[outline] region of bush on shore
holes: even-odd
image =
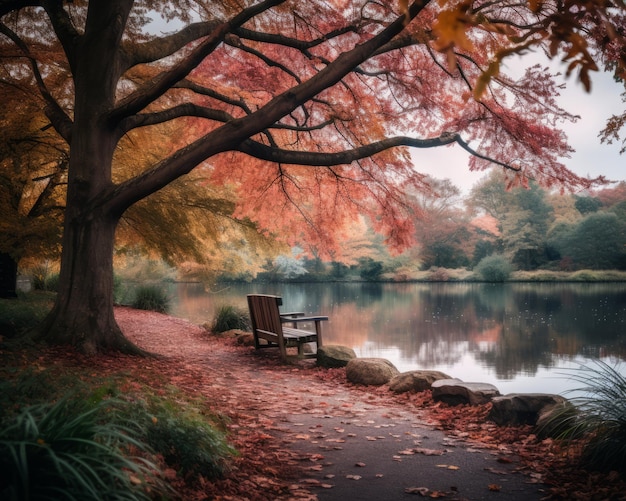
[[[137,309],[154,311],[162,313],[166,313],[169,310],[170,300],[166,292],[163,288],[156,285],[141,285],[135,292],[135,297],[132,303],[132,307]]]
[[[247,311],[241,309],[231,305],[223,305],[218,308],[212,324],[210,328],[213,333],[222,333],[234,329],[249,330],[251,325]]]
[[[626,472],[626,378],[618,369],[600,360],[596,360],[591,364],[581,366],[566,373],[570,378],[582,384],[580,388],[573,390],[574,397],[569,400],[574,405],[576,412],[571,412],[566,408],[546,425],[561,430],[559,438],[581,452],[580,457],[583,467],[607,472],[612,471]]]
[[[495,254],[484,258],[478,263],[475,269],[475,273],[484,280],[488,282],[504,282],[508,280],[512,271],[512,265],[504,256]]]

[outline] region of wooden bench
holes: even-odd
[[[287,347],[297,347],[299,357],[315,357],[317,353],[309,354],[304,354],[304,344],[315,342],[319,348],[322,344],[321,321],[328,320],[328,316],[306,316],[301,312],[280,313],[279,308],[282,304],[281,296],[250,294],[247,298],[255,345],[256,349],[278,346],[282,360],[287,360]],[[315,324],[315,332],[298,328],[298,323],[308,323]]]

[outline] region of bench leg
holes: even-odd
[[[284,344],[279,342],[279,346],[281,358],[284,361],[288,360],[287,359],[287,352],[286,348]]]
[[[315,322],[315,326],[317,337],[317,344],[316,342],[317,347],[321,346],[323,345],[322,338],[322,330],[321,321],[317,320]]]

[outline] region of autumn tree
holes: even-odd
[[[511,256],[511,262],[521,269],[528,270],[534,269],[547,260],[545,254],[547,233],[552,221],[552,208],[546,201],[546,192],[534,182],[527,190],[518,188],[508,193],[510,200],[507,211],[502,220],[502,236],[505,252]]]
[[[24,258],[59,259],[60,249],[65,187],[69,153],[68,147],[51,128],[39,105],[18,89],[0,85],[0,98],[4,104],[0,114],[0,215],[0,287],[0,297],[11,297],[17,295],[15,290],[18,264]]]
[[[27,267],[42,260],[59,260],[70,146],[51,128],[36,99],[13,86],[3,85],[0,89],[3,106],[0,116],[0,202],[0,227],[3,238],[0,242],[0,297],[14,297],[18,264]],[[166,188],[134,205],[124,213],[117,228],[116,243],[118,255],[140,252],[144,255],[156,255],[171,264],[185,264],[184,270],[190,267],[189,261],[195,262],[194,272],[204,277],[215,273],[256,267],[255,254],[266,255],[270,247],[269,240],[260,236],[255,225],[250,220],[238,220],[232,216],[235,206],[232,194],[225,188],[207,186],[207,179],[200,171],[172,183]],[[121,181],[171,153],[173,146],[161,138],[174,132],[168,124],[148,129],[141,129],[123,138],[116,152],[117,166],[114,181]],[[142,144],[140,155],[136,151],[136,144]],[[179,231],[169,232],[174,226]]]
[[[552,236],[552,245],[559,251],[562,258],[572,262],[572,266],[577,269],[585,268],[592,269],[626,269],[626,223],[613,212],[594,212],[589,214],[576,224],[563,227]]]
[[[415,195],[416,203],[420,210],[419,216],[415,222],[416,230],[416,240],[421,249],[420,257],[424,268],[428,268],[432,266],[454,268],[468,265],[468,260],[465,245],[469,238],[469,232],[467,228],[467,218],[461,207],[460,189],[454,185],[450,179],[442,179],[426,178],[431,189]]]
[[[602,206],[602,202],[598,198],[587,195],[588,196],[575,196],[575,207],[581,214],[585,215],[590,213],[595,212]]]
[[[54,307],[38,332],[49,342],[72,344],[89,353],[103,350],[140,351],[122,335],[112,312],[112,259],[115,231],[122,215],[133,206],[200,166],[208,171],[213,185],[224,185],[236,195],[235,217],[256,222],[266,232],[280,236],[288,242],[315,241],[321,250],[339,246],[332,228],[340,227],[360,213],[366,213],[393,249],[410,245],[412,208],[403,191],[426,187],[403,147],[427,148],[454,144],[471,152],[470,169],[498,166],[510,170],[512,183],[525,184],[529,178],[566,188],[589,188],[590,182],[571,173],[559,160],[571,151],[557,122],[573,118],[555,104],[556,85],[545,70],[533,65],[518,80],[502,74],[500,62],[511,54],[542,46],[555,56],[564,57],[585,85],[594,66],[594,46],[586,46],[586,35],[592,27],[617,40],[613,26],[620,24],[624,12],[608,1],[484,2],[372,2],[353,0],[294,2],[282,0],[243,1],[181,0],[163,3],[146,0],[0,0],[0,56],[6,76],[4,82],[39,96],[51,126],[69,146],[68,181],[59,290]],[[134,131],[168,122],[177,124],[178,133],[162,140],[177,142],[174,152],[122,180],[115,176],[120,141]],[[155,34],[147,22],[159,13],[172,22],[173,32]],[[57,81],[71,82],[69,86],[55,87]]]
[[[183,277],[204,280],[209,280],[219,274],[226,274],[258,269],[265,258],[273,255],[282,248],[276,245],[270,235],[260,235],[256,224],[248,218],[239,219],[234,216],[236,206],[234,193],[225,186],[214,186],[208,181],[209,174],[200,168],[174,181],[164,188],[133,205],[122,216],[116,232],[116,252],[118,256],[139,251],[143,255],[158,257],[173,266],[177,266]],[[116,162],[119,168],[114,175],[114,182],[120,182],[148,168],[172,152],[172,142],[163,141],[163,137],[175,136],[177,131],[171,124],[162,124],[157,127],[139,129],[123,138],[116,154]],[[137,145],[141,145],[140,153],[136,153]]]

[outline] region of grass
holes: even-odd
[[[0,431],[0,498],[10,500],[42,499],[93,500],[149,500],[154,493],[168,494],[171,490],[160,478],[157,465],[134,453],[147,453],[146,445],[134,437],[134,430],[117,417],[114,408],[117,402],[102,400],[93,406],[89,402],[70,398],[65,398],[53,403],[46,403],[25,407],[2,423]]]
[[[578,412],[564,412],[555,416],[548,425],[562,430],[559,436],[565,443],[580,447],[580,456],[583,466],[593,470],[626,472],[626,377],[621,372],[618,365],[614,367],[600,360],[596,360],[588,365],[583,365],[567,373],[570,378],[580,383],[580,387],[571,391],[575,396],[569,399]]]
[[[0,299],[0,331],[1,335],[7,338],[13,338],[20,335],[36,326],[41,322],[52,307],[54,297],[54,293],[46,292],[37,291],[26,294],[20,294],[20,297],[16,299]]]
[[[166,314],[169,309],[170,299],[165,291],[162,287],[155,285],[143,285],[138,287],[135,293],[135,297],[131,305],[132,307],[137,309],[154,311]]]
[[[219,333],[228,331],[233,329],[248,330],[250,329],[250,320],[247,312],[231,305],[222,305],[217,309],[211,329],[212,332]]]

